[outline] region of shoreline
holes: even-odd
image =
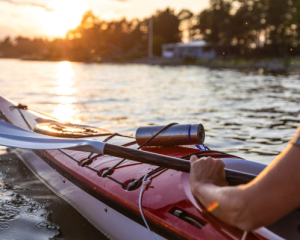
[[[257,71],[260,73],[271,72],[277,73],[278,72],[300,72],[300,57],[294,57],[286,59],[282,58],[258,59],[251,59],[229,58],[202,59],[171,59],[159,57],[148,58],[146,57],[132,60],[116,61],[74,61],[66,59],[56,59],[30,58],[0,58],[1,59],[18,59],[24,61],[49,61],[53,62],[66,61],[83,63],[90,64],[143,64],[147,65],[170,66],[193,66],[206,67],[212,69],[225,69]]]
[[[300,58],[294,58],[284,59],[280,58],[266,59],[224,59],[218,58],[209,60],[205,59],[176,59],[156,58],[152,59],[144,58],[126,62],[124,63],[146,64],[150,65],[171,66],[180,66],[184,65],[189,66],[198,66],[205,67],[213,69],[225,69],[248,70],[252,70],[262,72],[290,72],[288,71],[296,72],[300,71]]]

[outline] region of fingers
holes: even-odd
[[[221,167],[224,168],[225,166],[224,162],[222,160],[211,157],[212,156],[206,157],[198,158],[194,155],[192,155],[190,159],[191,164],[201,161],[207,161],[208,163],[212,163],[216,164]]]
[[[225,165],[223,161],[222,160],[210,157],[211,156],[207,157],[197,158],[194,154],[190,159],[191,169],[194,170],[199,170],[200,168],[203,170],[207,170],[209,169],[211,171],[217,172],[223,176],[225,177]]]
[[[197,185],[199,183],[211,183],[218,186],[224,186],[228,185],[226,181],[225,174],[225,168],[224,170],[225,165],[223,161],[222,160],[211,157],[206,157],[198,158],[195,156],[191,156],[190,161],[191,166],[190,177],[190,182],[191,186]]]
[[[197,161],[199,159],[194,155],[192,155],[190,159],[190,162],[193,163]]]

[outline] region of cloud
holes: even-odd
[[[38,7],[44,9],[46,11],[53,11],[55,10],[46,6],[47,5],[40,4],[33,2],[19,2],[11,0],[0,0],[0,2],[4,2],[16,5],[27,6],[34,7]]]

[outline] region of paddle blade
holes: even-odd
[[[80,139],[82,140],[76,139],[70,139],[56,138],[32,132],[25,130],[3,121],[0,121],[0,145],[10,147],[28,149],[42,150],[59,149],[73,149],[79,151],[83,151],[90,152],[99,153],[103,154],[103,150],[105,143],[90,140]]]

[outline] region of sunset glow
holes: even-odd
[[[178,0],[180,1],[168,0],[163,1],[157,0],[129,0],[125,1],[107,0],[32,0],[28,1],[16,0],[12,1],[0,0],[0,39],[8,35],[12,37],[20,35],[28,37],[46,37],[50,38],[61,37],[65,37],[67,31],[76,28],[80,22],[84,13],[91,10],[102,20],[117,20],[123,18],[132,19],[137,18],[142,19],[155,13],[158,9],[162,10],[169,7],[177,12],[184,8],[192,10],[196,14],[200,12],[203,8],[207,7],[209,0],[198,1],[194,0]]]
[[[64,37],[68,30],[76,28],[76,27],[80,22],[82,14],[83,3],[79,0],[66,0],[62,1],[60,0],[56,0],[55,2],[47,4],[47,7],[54,10],[46,13],[42,20],[42,26],[43,30],[47,35],[52,36],[59,36]]]

